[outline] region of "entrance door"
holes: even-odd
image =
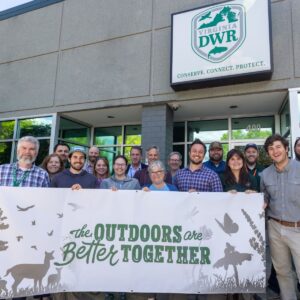
[[[249,142],[245,142],[241,143],[239,142],[235,142],[231,143],[231,149],[237,149],[243,152],[244,154],[245,146],[249,143],[253,143],[257,145],[259,152],[258,164],[259,164],[266,167],[270,165],[272,162],[267,154],[264,149],[264,143],[260,141],[254,142],[256,141],[253,141]]]

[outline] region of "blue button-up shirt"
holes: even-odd
[[[22,187],[48,187],[50,182],[49,177],[47,172],[41,168],[34,165],[28,170],[29,174],[21,181],[19,186]],[[14,182],[13,173],[13,169],[16,168],[16,179],[19,180],[23,177],[25,171],[19,168],[17,163],[12,163],[14,164],[8,164],[0,165],[0,186],[13,186],[13,180]]]
[[[175,176],[174,182],[179,191],[183,191],[185,192],[194,189],[199,192],[223,192],[222,184],[218,175],[213,171],[206,167],[207,166],[202,165],[201,168],[194,171],[192,171],[188,168],[178,170]]]

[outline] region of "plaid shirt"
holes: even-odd
[[[175,185],[179,191],[183,191],[186,192],[192,189],[194,189],[199,192],[223,192],[222,184],[218,175],[213,171],[207,168],[207,167],[203,165],[199,170],[192,171],[188,168],[178,170],[175,176],[174,181]]]
[[[29,172],[28,176],[20,183],[20,186],[25,187],[48,187],[50,183],[48,173],[44,170],[34,165],[33,165]],[[16,176],[18,181],[19,180],[21,179],[24,173],[24,171],[19,168],[16,162],[12,164],[8,164],[0,165],[0,186],[13,186],[13,168],[17,166]]]

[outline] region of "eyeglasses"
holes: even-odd
[[[127,165],[124,163],[115,163],[115,166],[120,167],[124,167]]]
[[[162,170],[157,170],[159,171],[153,171],[149,173],[151,174],[161,175],[165,172]]]
[[[180,160],[178,159],[170,159],[171,162],[180,162]]]

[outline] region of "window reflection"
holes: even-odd
[[[46,137],[51,135],[52,119],[51,115],[50,117],[37,118],[27,119],[20,120],[18,126],[18,138],[29,135],[36,137]]]
[[[0,142],[0,164],[3,164],[10,163],[11,154],[12,148],[12,142]]]
[[[0,121],[0,139],[13,139],[14,131],[15,121],[13,120],[11,121]]]
[[[274,116],[268,117],[262,117],[240,118],[232,118],[232,139],[236,140],[241,139],[265,139],[273,133],[275,129],[275,125]]]
[[[118,126],[114,127],[107,127],[95,128],[95,133],[94,131],[95,136],[95,140],[94,144],[101,146],[102,145],[118,145],[122,144],[122,128],[121,126]]]
[[[141,126],[139,125],[128,125],[130,126],[125,126],[125,144],[130,145],[140,145],[141,143]]]
[[[226,120],[208,120],[200,121],[188,122],[188,141],[193,141],[198,138],[199,139],[206,142],[211,141],[227,141],[228,139],[228,120],[224,119]]]
[[[90,128],[86,126],[76,122],[63,118],[61,118],[60,122],[59,139],[64,141],[68,143],[71,143],[83,145],[89,145],[90,139]]]

